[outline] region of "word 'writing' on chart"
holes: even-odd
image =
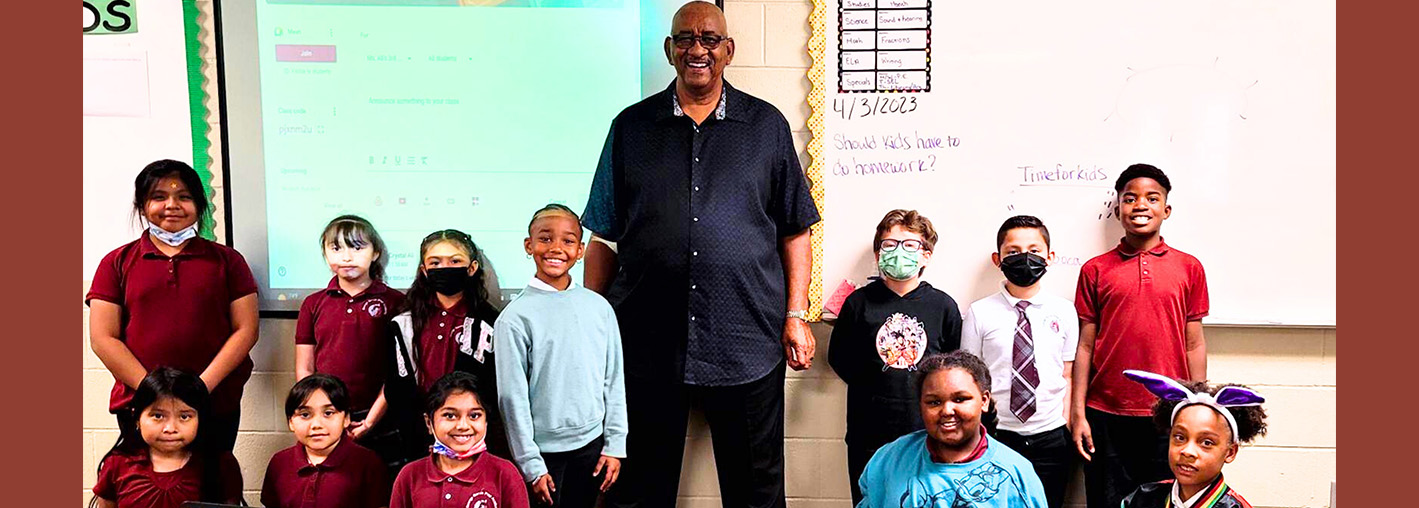
[[[933,154],[925,154],[920,157],[909,157],[905,159],[886,160],[872,159],[860,161],[855,157],[841,158],[834,161],[832,172],[832,176],[867,175],[883,175],[906,174],[925,172],[931,172],[936,170],[937,156]]]
[[[916,111],[918,107],[917,97],[913,95],[895,97],[881,97],[835,98],[833,102],[833,111],[845,119],[861,118],[874,115],[899,114],[906,114]]]
[[[902,133],[888,133],[880,135],[862,135],[854,136],[836,132],[833,137],[833,149],[841,151],[868,150],[886,149],[891,150],[926,150],[959,147],[961,141],[960,137],[948,136],[921,136],[918,131],[914,131],[910,134]]]
[[[1092,165],[1076,165],[1071,169],[1062,164],[1056,164],[1052,167],[1016,166],[1017,170],[1021,171],[1021,183],[1025,185],[1070,184],[1107,181],[1111,178],[1103,168]]]

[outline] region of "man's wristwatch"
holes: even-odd
[[[791,310],[786,313],[786,318],[795,318],[801,320],[806,321],[807,314],[807,310]]]

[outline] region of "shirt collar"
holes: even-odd
[[[1123,239],[1121,239],[1119,245],[1115,248],[1123,259],[1131,258],[1141,254],[1142,251],[1136,250]],[[1148,251],[1151,254],[1155,256],[1161,256],[1170,251],[1170,248],[1160,236],[1158,245]]]
[[[980,438],[979,442],[973,450],[971,454],[958,462],[953,462],[953,464],[957,464],[966,463],[978,460],[985,455],[988,445],[989,438],[986,427],[983,424],[980,429]]]
[[[1200,507],[1202,501],[1212,497],[1215,492],[1225,485],[1220,474],[1207,488],[1202,489],[1185,501],[1180,498],[1180,488],[1178,482],[1174,481],[1170,493],[1171,504],[1177,508],[1189,508]]]
[[[337,468],[341,466],[348,455],[352,452],[346,442],[349,436],[343,436],[330,453],[319,465],[310,463],[308,455],[303,445],[298,443],[296,446],[296,451],[294,459],[297,471],[305,471],[308,469],[316,469],[329,470]]]
[[[446,479],[451,478],[455,481],[463,484],[470,485],[476,482],[479,478],[479,471],[481,463],[488,452],[483,452],[474,458],[473,462],[465,469],[455,474],[450,475],[442,471],[439,467],[437,457],[431,454],[429,457],[429,469],[426,479],[431,482],[436,483],[444,483]]]
[[[205,254],[211,251],[210,242],[200,237],[194,237],[185,245],[181,251],[171,257],[197,256]],[[143,257],[155,257],[165,258],[170,257],[158,250],[151,237],[150,233],[145,229],[141,235],[139,242],[139,254]]]
[[[560,290],[543,281],[535,276],[534,276],[528,284],[528,287],[544,291],[553,292],[553,293],[565,291],[577,287],[577,283],[573,280],[568,286],[566,290]]]
[[[1001,286],[1000,293],[1004,298],[1009,306],[1013,308],[1023,299],[1018,298],[1009,293],[1004,281],[1001,281]],[[1035,301],[1029,301],[1029,306],[1035,306],[1040,304]]]
[[[738,110],[731,111],[730,104],[728,97],[735,91],[727,80],[723,80],[719,101],[713,116],[715,120],[723,120],[727,119],[736,120],[742,116]],[[660,118],[681,117],[685,116],[678,99],[678,95],[675,90],[676,81],[672,80],[666,91],[670,98],[671,106],[669,110],[662,109]],[[735,100],[736,105],[743,101]]]
[[[372,280],[371,285],[358,295],[358,297],[373,296],[384,293],[389,287],[379,280]],[[338,277],[332,277],[325,290],[327,293],[336,294],[345,294],[344,290],[338,285]]]

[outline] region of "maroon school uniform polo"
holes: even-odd
[[[377,398],[385,379],[386,356],[389,351],[385,343],[389,335],[387,330],[390,320],[404,300],[404,294],[376,280],[364,291],[353,297],[340,288],[337,279],[332,277],[328,287],[310,295],[303,301],[299,314],[295,336],[296,345],[315,345],[315,371],[338,376],[347,386],[350,398],[350,406],[353,411],[368,410]]]
[[[203,465],[200,455],[193,455],[181,469],[160,473],[154,471],[148,455],[146,451],[137,454],[114,453],[103,460],[93,492],[96,497],[116,502],[118,508],[178,508],[184,501],[200,501]],[[220,469],[222,501],[234,501],[241,497],[242,479],[239,466],[234,456],[224,452],[218,462]]]
[[[320,465],[311,465],[303,445],[299,444],[276,453],[271,459],[267,469],[261,493],[261,504],[267,508],[375,508],[387,506],[389,502],[388,478],[385,465],[376,453],[358,445],[349,439],[342,439]]]
[[[230,309],[231,302],[258,291],[253,276],[243,257],[232,248],[195,237],[176,256],[168,257],[155,247],[145,232],[140,238],[109,253],[99,264],[84,303],[97,299],[122,306],[123,327],[120,338],[149,372],[160,366],[169,366],[199,374],[204,371],[227,341],[233,330]],[[219,415],[238,412],[243,387],[253,368],[249,355],[213,390],[212,407]],[[110,399],[110,412],[122,408],[132,397],[133,389],[116,380]]]
[[[1122,242],[1116,248],[1090,260],[1081,268],[1075,302],[1076,310],[1081,321],[1098,325],[1092,359],[1093,375],[1088,384],[1087,406],[1105,412],[1128,416],[1149,416],[1156,398],[1138,383],[1126,379],[1122,373],[1128,369],[1139,369],[1185,380],[1189,375],[1185,346],[1185,327],[1187,322],[1202,319],[1209,311],[1207,283],[1202,265],[1196,258],[1162,243],[1147,252],[1137,251]]]
[[[389,508],[527,508],[529,504],[526,485],[516,467],[509,461],[488,453],[482,453],[468,468],[454,475],[448,475],[437,467],[432,456],[428,456],[407,465],[400,471],[394,485]]]
[[[475,345],[479,337],[480,330],[465,331],[463,329],[467,315],[466,296],[449,309],[436,308],[421,331],[419,339],[419,365],[421,393],[427,393],[438,379],[454,370],[459,346],[455,338],[459,333],[471,333]]]

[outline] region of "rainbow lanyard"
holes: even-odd
[[[1204,495],[1199,503],[1191,508],[1211,508],[1219,502],[1226,494],[1230,489],[1220,477],[1212,487],[1211,491]],[[1170,493],[1164,508],[1172,508],[1171,502],[1173,497]]]

